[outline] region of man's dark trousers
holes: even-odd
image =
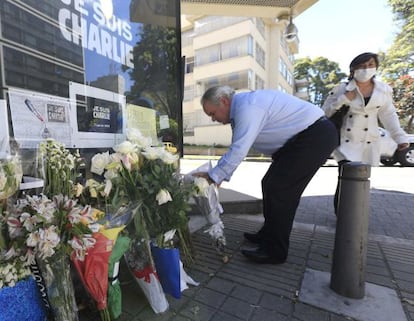
[[[338,136],[336,128],[331,121],[323,117],[288,141],[285,145],[272,156],[273,161],[262,180],[263,210],[265,221],[263,226],[259,233],[261,240],[261,244],[266,250],[268,254],[281,260],[286,260],[288,253],[290,236],[296,211],[299,204],[302,193],[319,168],[323,165],[332,152],[338,145]]]

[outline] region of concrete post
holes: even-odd
[[[330,288],[340,295],[357,299],[363,298],[365,294],[365,276],[367,245],[369,213],[370,189],[370,183],[369,181],[371,169],[370,165],[365,164],[358,162],[351,162],[343,165],[339,179],[340,186],[335,241],[331,274],[331,279]]]

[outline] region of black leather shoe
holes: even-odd
[[[245,239],[251,242],[256,244],[260,244],[261,240],[261,238],[258,233],[250,233],[246,232],[243,234]]]
[[[242,249],[241,252],[245,257],[254,262],[262,264],[280,264],[284,263],[287,259],[282,259],[269,255],[266,250],[262,247],[258,247],[257,249]]]

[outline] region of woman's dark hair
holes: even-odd
[[[350,68],[350,72],[353,72],[357,66],[361,64],[366,62],[372,58],[374,59],[377,67],[379,66],[378,55],[374,53],[368,52],[364,53],[363,53],[355,57],[351,62],[349,68]]]
[[[374,53],[368,52],[364,53],[363,53],[355,57],[351,62],[349,67],[350,69],[350,74],[348,78],[348,80],[352,80],[353,78],[354,72],[356,67],[361,64],[366,62],[372,58],[375,60],[376,66],[377,68],[379,65],[378,55]]]

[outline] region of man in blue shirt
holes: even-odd
[[[333,124],[324,116],[324,112],[317,106],[288,94],[274,90],[261,90],[237,93],[231,88],[227,86],[217,86],[208,89],[201,98],[201,104],[206,114],[213,120],[226,124],[230,123],[232,128],[232,141],[228,151],[220,158],[216,166],[208,172],[200,175],[208,179],[210,183],[220,184],[224,181],[229,181],[234,171],[247,155],[251,147],[264,154],[272,156],[272,162],[262,181],[264,225],[257,233],[245,233],[244,237],[251,242],[256,243],[259,247],[252,249],[243,249],[242,254],[249,259],[258,263],[268,263],[279,264],[285,262],[288,254],[289,240],[295,214],[303,191],[316,172],[323,164],[338,144],[338,134]]]

